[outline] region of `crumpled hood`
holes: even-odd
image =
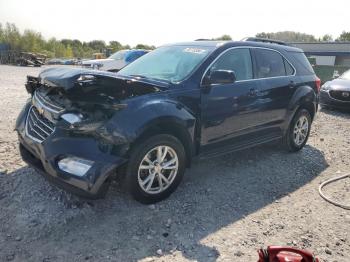
[[[98,79],[107,79],[115,81],[115,87],[121,87],[126,88],[130,87],[134,88],[137,86],[141,86],[145,88],[152,88],[156,87],[162,89],[166,88],[170,85],[164,82],[147,79],[140,79],[135,77],[122,76],[112,72],[92,70],[80,68],[62,67],[57,68],[50,68],[42,71],[39,75],[39,81],[43,84],[53,87],[59,87],[67,91],[75,87],[85,87],[81,84],[80,85],[78,80],[83,76],[90,76],[95,77]]]

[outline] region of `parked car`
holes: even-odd
[[[346,109],[350,109],[350,69],[349,71],[344,72],[341,76],[331,81],[329,81],[322,85],[320,95],[320,104],[325,107],[330,107]]]
[[[67,59],[63,60],[63,65],[76,65],[77,63],[77,59]]]
[[[53,58],[47,61],[48,66],[49,65],[61,65],[65,62],[63,61],[65,60],[57,58]]]
[[[95,198],[103,196],[115,174],[121,177],[135,199],[143,203],[152,203],[166,198],[176,189],[183,177],[186,168],[190,167],[193,157],[205,158],[219,156],[230,152],[281,139],[288,151],[297,151],[303,148],[308,138],[312,122],[316,113],[320,83],[302,50],[282,44],[272,44],[250,41],[238,42],[198,41],[164,46],[143,56],[116,73],[72,68],[45,69],[38,77],[28,77],[26,87],[32,98],[24,107],[16,122],[22,158],[53,182],[74,192],[89,197]]]
[[[148,50],[136,49],[132,50],[122,50],[115,53],[106,59],[98,59],[83,61],[82,64],[83,67],[87,67],[100,70],[115,72],[119,71],[120,69],[124,67],[128,64],[134,61],[145,54],[149,52]]]

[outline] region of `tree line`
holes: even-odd
[[[129,45],[124,45],[117,41],[111,41],[107,44],[104,40],[93,40],[86,43],[76,39],[66,39],[58,40],[55,38],[51,38],[47,40],[38,32],[26,29],[22,34],[14,23],[7,23],[3,26],[0,22],[0,42],[9,45],[11,50],[18,51],[22,51],[40,53],[47,55],[48,57],[69,58],[83,58],[92,57],[92,53],[103,52],[108,49],[112,52],[115,52],[119,50],[132,48],[153,50],[156,47],[143,44],[139,44],[133,47]],[[343,31],[341,35],[334,39],[331,35],[327,34],[318,39],[312,35],[298,32],[288,31],[282,31],[280,32],[262,32],[255,35],[257,37],[280,40],[288,42],[311,42],[334,41],[350,41],[350,32]],[[212,38],[212,40],[232,40],[231,35],[223,35],[217,38]]]
[[[103,52],[108,49],[113,52],[124,49],[136,48],[137,49],[147,49],[151,50],[156,47],[143,44],[139,44],[133,47],[129,45],[124,45],[117,41],[111,41],[107,44],[104,40],[93,40],[86,43],[76,39],[66,39],[58,40],[55,38],[51,38],[47,40],[38,32],[26,29],[22,34],[14,23],[7,23],[3,26],[0,22],[0,43],[6,44],[14,51],[20,51],[40,53],[49,57],[66,58],[85,58],[92,57],[93,53]]]
[[[329,34],[326,34],[319,38],[317,38],[311,34],[307,34],[298,32],[290,31],[283,31],[279,32],[264,32],[256,34],[256,37],[272,39],[288,42],[321,42],[342,41],[350,41],[350,32],[343,31],[337,38],[333,38],[333,36]]]

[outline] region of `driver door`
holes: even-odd
[[[202,115],[201,138],[201,145],[202,151],[212,150],[217,147],[221,147],[231,142],[230,140],[238,137],[243,138],[253,132],[255,127],[259,125],[259,111],[257,83],[254,79],[252,56],[250,48],[234,48],[226,51],[214,62],[206,73],[207,75],[216,70],[229,70],[235,72],[236,80],[234,83],[219,84],[212,84],[208,86],[202,87],[201,93]]]

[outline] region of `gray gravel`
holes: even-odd
[[[295,246],[312,250],[324,261],[350,261],[350,212],[333,206],[320,198],[317,191],[321,182],[338,174],[350,173],[350,113],[321,110],[317,115],[308,144],[301,152],[293,154],[287,153],[278,145],[272,144],[206,161],[196,161],[191,169],[187,170],[183,183],[169,199],[155,205],[145,206],[134,201],[117,183],[113,184],[105,199],[96,201],[86,201],[50,185],[37,173],[22,162],[18,153],[16,135],[13,128],[17,114],[28,97],[24,87],[26,74],[37,74],[42,69],[4,66],[0,66],[0,90],[2,99],[0,108],[0,261],[190,261],[257,261],[257,249],[270,244]],[[350,182],[340,181],[327,187],[326,192],[341,201],[350,202]]]

